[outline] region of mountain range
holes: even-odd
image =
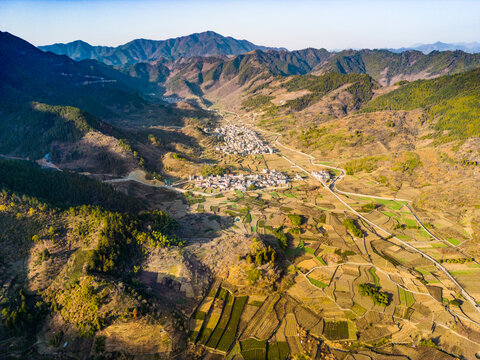
[[[391,85],[401,81],[434,78],[447,74],[454,74],[480,67],[480,54],[471,54],[460,51],[433,52],[429,54],[411,50],[397,53],[386,50],[349,50],[338,52],[330,52],[324,49],[308,49],[293,51],[279,49],[258,48],[245,52],[256,45],[209,32],[161,42],[161,46],[153,48],[151,42],[138,40],[130,43],[129,57],[115,60],[120,66],[114,67],[106,64],[113,56],[99,50],[95,55],[98,59],[75,60],[67,56],[46,52],[7,32],[0,32],[0,84],[2,127],[5,133],[21,133],[25,127],[47,129],[44,124],[52,123],[45,114],[55,114],[55,118],[62,117],[60,129],[64,129],[64,122],[85,128],[93,128],[108,134],[114,134],[115,130],[96,120],[92,120],[86,115],[59,108],[48,108],[44,112],[45,106],[73,106],[95,116],[101,121],[118,121],[118,114],[125,120],[129,109],[134,109],[137,114],[150,107],[145,94],[154,94],[159,96],[196,97],[207,103],[216,99],[232,95],[241,102],[238,95],[286,78],[290,76],[318,76],[331,73],[368,75],[375,84],[366,78],[360,81],[359,86],[368,88],[357,104],[351,104],[349,108],[356,108],[371,97],[371,87]],[[299,109],[314,103],[321,97],[314,95],[308,95],[297,100]],[[4,151],[12,151],[19,144],[10,138],[11,145],[4,142]],[[22,144],[35,144],[35,131]],[[52,141],[46,139],[40,149],[48,151]],[[348,85],[350,77],[338,78],[340,84]],[[56,132],[52,139],[59,140],[65,135]],[[175,118],[175,110],[169,110],[169,119]],[[231,45],[218,46],[222,39]],[[164,110],[157,109],[153,112],[158,115]],[[148,62],[142,59],[157,59]],[[195,54],[210,54],[205,56]]]
[[[211,31],[208,31],[160,41],[144,39],[137,39],[117,47],[97,46],[93,46],[83,41],[79,40],[65,44],[60,43],[39,47],[40,49],[62,55],[66,55],[75,60],[93,59],[101,61],[109,65],[121,65],[153,61],[163,58],[169,60],[178,60],[181,56],[185,58],[195,56],[214,56],[223,55],[227,56],[243,54],[257,49],[261,50],[274,49],[263,46],[259,46],[245,40],[238,40],[231,37],[226,37]]]
[[[472,42],[450,43],[439,42],[428,44],[417,44],[409,47],[405,47],[394,49],[387,49],[393,52],[400,53],[409,50],[413,50],[420,51],[425,54],[428,54],[434,51],[455,51],[460,50],[469,53],[480,53],[480,42]]]
[[[143,81],[167,86],[175,93],[184,80],[188,81],[190,90],[207,82],[211,88],[221,79],[231,78],[240,74],[239,83],[242,84],[261,74],[265,76],[283,76],[307,74],[319,74],[330,72],[369,74],[383,86],[403,80],[414,80],[459,72],[480,66],[480,55],[461,51],[442,51],[430,52],[427,44],[419,49],[363,50],[345,50],[337,52],[311,48],[295,51],[254,45],[250,42],[223,36],[210,31],[177,38],[161,41],[138,39],[118,47],[93,46],[81,41],[40,47],[42,50],[68,56],[75,60],[94,59],[109,65],[114,65],[129,75]],[[440,48],[440,43],[432,44]],[[198,88],[193,93],[199,94]]]

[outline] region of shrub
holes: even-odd
[[[256,95],[258,96],[251,97],[247,99],[242,102],[242,106],[247,109],[252,109],[264,107],[268,105],[271,105],[271,100],[274,98],[272,96],[262,95]]]
[[[229,167],[225,167],[217,165],[204,165],[201,171],[201,175],[205,177],[219,175],[223,175],[230,171]]]
[[[40,254],[40,257],[41,261],[44,261],[49,259],[51,255],[50,254],[49,250],[46,248],[44,248]]]
[[[288,217],[290,220],[292,224],[292,225],[296,226],[300,226],[302,223],[302,217],[301,215],[293,214],[289,214]]]
[[[413,152],[407,152],[406,155],[406,160],[403,162],[396,162],[392,168],[392,170],[397,171],[406,172],[410,174],[412,174],[414,169],[422,165],[419,155]]]
[[[262,273],[260,269],[257,269],[256,267],[252,267],[246,271],[247,277],[247,279],[250,285],[252,285],[256,283],[261,277]]]
[[[301,234],[301,228],[297,227],[294,227],[292,228],[288,231],[292,234],[297,234],[295,235]]]
[[[56,333],[48,340],[49,345],[54,347],[58,347],[59,346],[63,336],[63,331],[60,331]]]
[[[99,354],[104,352],[105,350],[105,343],[106,337],[104,336],[98,336],[95,338],[94,345],[94,349],[93,347],[94,353]]]
[[[378,167],[377,163],[382,160],[386,160],[386,157],[382,156],[373,156],[369,157],[361,158],[357,159],[353,159],[345,163],[344,167],[347,175],[353,175],[356,173],[363,171],[369,173],[377,169]]]
[[[374,203],[370,203],[362,205],[361,210],[363,212],[370,212],[374,210],[375,210],[376,206],[376,204]]]
[[[100,313],[99,311],[102,298],[94,287],[95,283],[92,277],[87,277],[76,283],[69,289],[60,290],[50,294],[51,300],[55,307],[59,308],[62,316],[67,322],[71,323],[84,335],[91,336],[100,329],[104,321],[104,314]]]
[[[172,153],[172,158],[176,160],[185,161],[186,159],[178,154],[176,153]]]
[[[343,222],[344,225],[348,231],[349,231],[355,236],[359,238],[363,237],[363,232],[358,226],[355,221],[355,220],[348,218],[346,218]]]
[[[390,298],[389,294],[382,292],[376,287],[372,285],[368,284],[364,283],[366,284],[360,284],[359,287],[359,293],[363,296],[370,296],[374,302],[376,304],[382,306],[387,306],[390,300]]]

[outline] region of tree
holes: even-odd
[[[359,238],[363,237],[363,233],[354,220],[350,218],[346,218],[343,222],[343,223],[347,230],[348,230],[355,236]]]
[[[302,222],[302,216],[297,214],[289,214],[288,216],[292,224],[292,225],[296,226],[300,226]]]
[[[279,245],[281,249],[286,250],[288,247],[288,239],[286,235],[279,229],[275,231],[275,237],[277,238]]]
[[[40,255],[40,259],[43,261],[44,261],[50,258],[50,253],[48,249],[46,248],[44,248]]]
[[[364,283],[359,285],[359,293],[363,296],[367,296],[371,297],[375,304],[382,306],[387,306],[390,300],[390,295],[381,291],[376,287],[372,285]]]
[[[263,263],[263,259],[262,252],[257,252],[256,255],[255,259],[255,263],[257,266],[261,266]]]

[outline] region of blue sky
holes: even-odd
[[[160,0],[115,1],[111,0],[60,0],[48,1],[0,0],[0,30],[10,32],[36,45],[65,42],[81,39],[95,45],[118,45],[137,38],[164,39],[207,30],[212,30],[224,35],[248,40],[260,45],[279,46],[292,50],[309,47],[333,49],[356,48],[403,47],[418,43],[445,42],[465,42],[480,41],[480,0],[319,0],[254,0],[235,1],[225,0]]]

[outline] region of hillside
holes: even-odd
[[[327,66],[329,69],[341,72],[354,72],[367,73],[383,85],[389,85],[402,80],[412,80],[436,77],[447,74],[453,74],[476,68],[480,66],[480,54],[470,54],[459,51],[432,52],[426,55],[418,51],[406,51],[398,54],[390,52],[386,50],[362,50],[358,51],[344,51],[339,53],[331,60]]]
[[[139,106],[144,102],[137,93],[145,89],[146,84],[112,68],[96,61],[89,60],[78,62],[67,57],[44,52],[25,41],[6,32],[0,32],[0,75],[2,79],[0,86],[2,109],[10,107],[12,103],[20,104],[32,101],[37,101],[49,103],[53,105],[69,105],[76,106],[98,115],[109,115],[113,106]]]
[[[461,52],[433,52],[427,55],[417,51],[409,51],[398,54],[383,50],[344,51],[339,53],[330,53],[323,49],[306,49],[292,52],[268,50],[268,51],[257,50],[231,58],[215,57],[194,57],[172,61],[163,60],[152,63],[137,63],[123,70],[130,75],[166,88],[166,95],[201,98],[211,101],[221,101],[229,97],[236,97],[243,92],[274,80],[278,81],[278,77],[286,77],[294,75],[320,75],[332,72],[344,74],[368,74],[382,87],[392,86],[399,81],[435,78],[447,74],[454,74],[480,67],[480,54],[469,54]]]
[[[158,301],[150,297],[144,300],[142,288],[134,280],[134,267],[152,252],[163,247],[181,245],[174,232],[176,222],[161,211],[148,212],[138,200],[118,192],[109,186],[81,175],[43,170],[33,164],[26,162],[0,160],[0,225],[8,231],[0,234],[2,263],[0,299],[1,312],[0,333],[3,341],[1,350],[2,355],[20,353],[29,358],[55,358],[59,347],[78,358],[86,358],[94,342],[93,335],[98,331],[126,320],[135,323],[141,313],[148,311],[153,315],[153,308],[157,308],[155,319],[151,318],[149,322],[150,329],[165,333],[159,338],[164,344],[175,338],[179,341],[184,337],[172,320],[173,314],[160,308]],[[43,348],[42,353],[27,354],[23,351],[38,334]],[[168,354],[175,346],[166,345],[162,350]],[[21,263],[25,270],[19,272],[14,263]],[[96,344],[94,353],[104,352]],[[162,324],[169,324],[165,330]]]
[[[429,116],[430,121],[435,121],[435,137],[440,137],[444,141],[462,139],[480,135],[480,69],[450,76],[445,76],[431,80],[419,80],[402,86],[398,89],[375,99],[365,106],[362,111],[367,112],[386,110],[411,110],[423,107]]]
[[[225,37],[212,31],[201,32],[186,36],[164,40],[159,40],[137,39],[117,47],[93,46],[80,40],[65,44],[57,44],[42,46],[38,47],[44,51],[49,51],[61,55],[66,55],[75,60],[94,59],[109,65],[122,66],[142,62],[149,62],[158,60],[162,58],[169,60],[176,60],[182,57],[186,58],[196,56],[223,56],[238,55],[249,52],[256,49],[267,50],[268,48],[264,46],[259,46],[245,40],[238,40],[231,37]]]
[[[107,64],[120,66],[125,73],[142,82],[166,88],[168,95],[175,95],[183,97],[200,97],[216,99],[223,97],[225,93],[243,87],[255,79],[260,80],[280,76],[311,74],[317,75],[330,72],[368,74],[382,86],[388,86],[402,80],[412,80],[433,78],[446,74],[454,74],[475,68],[480,66],[480,55],[458,51],[433,51],[427,54],[414,50],[406,49],[400,52],[385,50],[346,50],[338,52],[329,52],[324,49],[308,49],[293,51],[288,51],[263,47],[210,32],[206,32],[163,41],[139,39],[115,48],[97,46],[93,47],[81,41],[65,44],[58,44],[40,48],[60,54],[64,54],[76,59],[93,58]]]

